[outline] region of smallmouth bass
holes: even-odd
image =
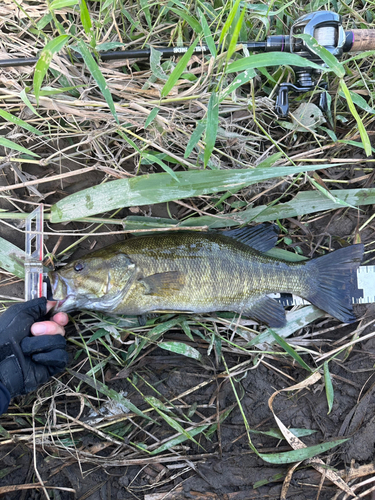
[[[154,311],[178,311],[190,313],[204,313],[218,311],[233,311],[265,323],[272,327],[281,327],[286,323],[284,307],[266,294],[273,293],[292,293],[301,297],[343,322],[355,321],[351,300],[351,279],[361,262],[364,248],[362,244],[346,247],[309,261],[293,263],[271,257],[263,253],[275,246],[277,239],[276,225],[261,224],[257,226],[225,231],[221,233],[169,232],[131,238],[93,252],[49,274],[54,300],[58,301],[56,311],[70,311],[80,309],[94,310],[112,314],[140,315]]]

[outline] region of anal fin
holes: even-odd
[[[286,319],[284,307],[277,301],[267,296],[264,296],[248,308],[242,311],[243,314],[267,324],[270,328],[276,328],[285,326],[286,322]]]
[[[180,290],[184,287],[185,281],[183,273],[179,271],[170,271],[162,273],[157,273],[143,278],[138,281],[145,287],[145,295],[163,295],[174,292]]]

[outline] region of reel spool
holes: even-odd
[[[290,52],[297,54],[319,64],[324,64],[322,60],[313,52],[309,48],[302,40],[296,37],[301,34],[307,34],[316,39],[319,44],[323,46],[333,55],[338,58],[342,56],[346,39],[346,35],[342,25],[342,20],[341,16],[333,12],[325,11],[320,11],[308,14],[298,19],[292,26],[290,34]]]

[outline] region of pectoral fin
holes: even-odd
[[[242,311],[243,314],[267,324],[269,327],[273,328],[285,326],[286,322],[285,311],[283,306],[275,300],[267,296],[264,296],[258,300],[255,304],[248,308]]]
[[[163,273],[157,273],[143,278],[138,281],[145,287],[145,294],[148,295],[159,295],[157,296],[168,294],[180,290],[184,287],[185,281],[184,275],[179,271],[171,271]]]

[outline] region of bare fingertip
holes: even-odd
[[[57,323],[62,326],[64,326],[69,322],[69,318],[67,314],[63,312],[58,312],[60,313],[55,314],[52,319]]]

